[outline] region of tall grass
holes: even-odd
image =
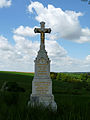
[[[6,81],[12,81],[16,82],[22,87],[25,89],[25,92],[21,93],[22,92],[13,92],[3,91],[5,92],[0,91],[0,120],[90,120],[90,92],[85,91],[85,87],[84,89],[83,86],[76,87],[75,83],[60,82],[55,80],[53,80],[53,92],[58,108],[56,112],[42,106],[34,107],[28,106],[27,104],[30,98],[29,99],[31,92],[31,88],[33,76],[32,74],[31,77],[29,73],[29,75],[21,74],[0,73],[0,86],[2,86],[3,82]],[[74,95],[73,92],[76,92],[72,90],[77,90],[77,91]],[[81,94],[76,94],[79,93]]]
[[[58,106],[58,108],[56,112],[53,111],[47,108],[42,107],[44,106],[35,107],[27,106],[27,103],[29,99],[29,93],[27,93],[27,95],[24,93],[12,93],[6,92],[2,93],[1,91],[0,96],[0,120],[89,120],[90,118],[90,96],[84,96],[68,95],[61,95],[55,94],[55,99]]]

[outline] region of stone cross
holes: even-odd
[[[49,107],[53,109],[51,110],[57,110],[57,105],[55,101],[54,102],[54,97],[52,93],[52,81],[50,75],[50,62],[49,58],[47,54],[47,51],[45,49],[45,33],[50,33],[51,31],[51,29],[49,28],[45,28],[45,22],[41,22],[40,25],[41,23],[41,27],[39,28],[35,28],[34,31],[36,33],[40,33],[41,35],[41,40],[40,51],[39,49],[38,54],[35,60],[34,59],[35,65],[35,71],[34,78],[32,82],[32,94],[30,96],[30,102],[29,100],[28,105],[31,104],[31,106],[40,105],[44,105],[45,107]]]
[[[35,28],[34,31],[36,33],[41,33],[41,45],[44,45],[45,43],[45,33],[50,33],[51,31],[51,29],[49,28],[45,28],[45,22],[40,22],[41,28]]]

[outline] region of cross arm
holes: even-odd
[[[43,33],[41,32],[46,33],[50,33],[51,31],[51,29],[49,28],[44,29],[36,28],[34,30],[35,33]]]
[[[41,30],[39,28],[35,28],[34,31],[36,33],[41,33]]]
[[[51,29],[50,28],[46,28],[45,31],[45,33],[51,33]]]

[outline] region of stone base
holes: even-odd
[[[30,102],[29,100],[28,105],[34,106],[37,105],[38,106],[39,105],[43,105],[44,107],[48,107],[49,109],[49,106],[52,110],[56,111],[57,109],[57,105],[55,101],[54,100],[54,96],[52,95],[39,95],[31,94],[30,98]]]

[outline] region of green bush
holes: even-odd
[[[56,77],[56,80],[61,80],[62,78],[61,73],[58,73]]]
[[[50,73],[51,79],[56,79],[57,75],[57,73],[53,72]]]
[[[90,83],[86,86],[86,90],[89,91],[90,91]]]
[[[63,73],[58,73],[56,79],[57,80],[61,80],[67,82],[74,82],[79,81],[71,76],[71,75]]]
[[[90,78],[89,79],[88,77],[87,82],[90,83]]]
[[[80,79],[83,81],[87,81],[88,77],[88,74],[87,73],[84,73],[80,74]]]

